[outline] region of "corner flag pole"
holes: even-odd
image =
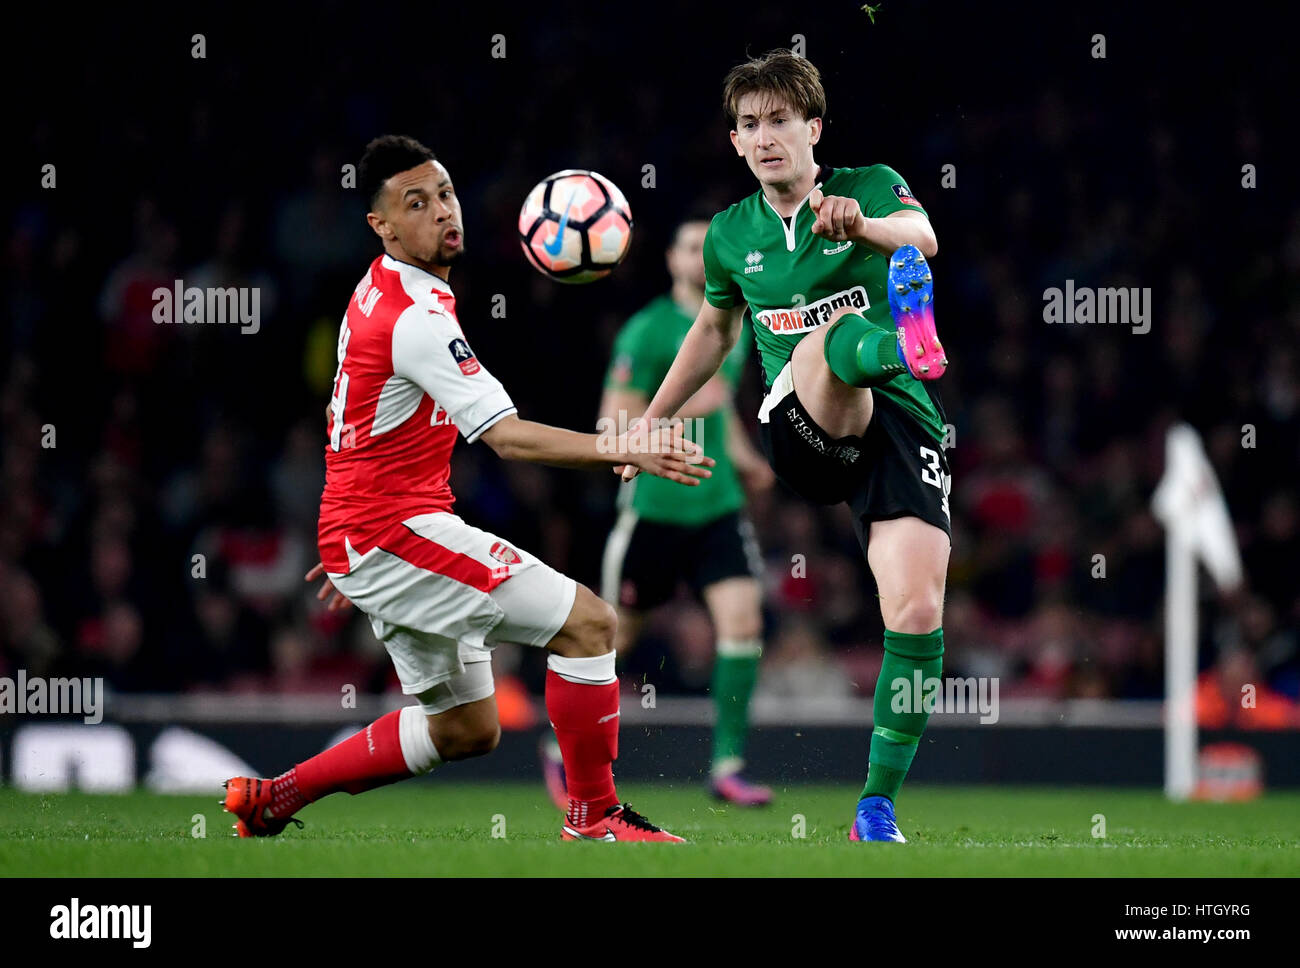
[[[1194,549],[1184,527],[1176,523],[1169,528],[1166,541],[1165,662],[1166,705],[1165,710],[1165,758],[1164,781],[1166,797],[1178,801],[1189,799],[1195,789],[1198,730],[1195,707],[1197,636],[1197,563]]]
[[[1166,469],[1152,500],[1153,512],[1167,531],[1166,560],[1165,632],[1166,636],[1165,793],[1171,800],[1186,800],[1194,793],[1197,777],[1198,734],[1196,712],[1197,608],[1198,561],[1204,563],[1221,591],[1231,590],[1242,583],[1242,568],[1235,536],[1219,484],[1196,431],[1187,424],[1176,424],[1166,434]]]

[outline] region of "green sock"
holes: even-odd
[[[899,359],[896,334],[873,324],[857,313],[848,313],[832,324],[825,337],[823,349],[825,358],[832,372],[845,383],[859,387],[866,387],[885,383],[907,370],[904,363]]]
[[[743,765],[744,744],[748,727],[748,710],[750,698],[756,682],[762,643],[756,640],[719,640],[712,678],[712,691],[716,713],[713,735],[712,763],[714,772],[733,772]]]
[[[874,726],[870,742],[869,771],[862,797],[881,795],[895,801],[914,757],[929,716],[916,692],[916,673],[920,673],[923,696],[931,679],[939,679],[942,669],[943,641],[942,627],[927,634],[907,634],[886,630],[884,634],[884,658],[876,686],[873,702]]]

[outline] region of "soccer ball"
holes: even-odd
[[[631,238],[632,218],[626,198],[611,181],[594,171],[570,169],[554,173],[537,184],[528,194],[521,209],[518,226],[521,245],[530,262],[545,275],[564,283],[588,283],[608,275],[627,253]]]

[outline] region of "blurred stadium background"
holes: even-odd
[[[431,145],[455,177],[466,215],[467,254],[452,276],[468,338],[528,418],[591,429],[615,329],[668,282],[661,256],[677,218],[705,203],[719,209],[754,190],[726,138],[719,83],[734,61],[803,36],[831,103],[820,162],[896,166],[930,213],[939,237],[937,304],[953,365],[940,389],[955,429],[952,562],[946,611],[947,674],[999,678],[1002,713],[997,726],[936,718],[912,775],[918,780],[1159,783],[1165,537],[1149,509],[1170,424],[1183,419],[1200,430],[1235,521],[1248,583],[1230,598],[1201,582],[1198,711],[1204,740],[1234,739],[1261,753],[1268,783],[1300,784],[1300,359],[1300,205],[1293,189],[1290,54],[1229,16],[1171,31],[1163,12],[1093,4],[1025,14],[1015,6],[887,3],[872,20],[853,3],[787,11],[757,4],[736,15],[680,2],[608,11],[562,2],[511,10],[423,8],[359,18],[354,7],[323,3],[305,21],[160,9],[58,33],[59,56],[36,73],[35,50],[8,62],[9,188],[0,204],[4,317],[0,425],[0,676],[103,676],[111,693],[100,735],[98,762],[130,762],[130,775],[86,768],[67,783],[184,782],[187,770],[222,770],[227,752],[275,772],[400,700],[387,656],[359,615],[327,615],[301,577],[312,564],[336,330],[351,289],[379,248],[340,172],[380,132],[410,133]],[[766,642],[750,757],[759,780],[850,779],[861,776],[882,633],[873,587],[844,509],[816,509],[778,490],[751,506],[767,561]],[[452,466],[459,512],[594,587],[618,484],[608,477],[502,463],[482,445],[460,445]],[[619,775],[689,777],[706,769],[711,630],[704,611],[687,600],[658,614],[621,675],[627,695]],[[637,221],[631,256],[611,279],[582,289],[556,286],[526,266],[513,233],[518,205],[535,180],[563,167],[595,167],[625,189]],[[457,767],[460,776],[529,776],[541,728],[542,654],[503,646],[494,660],[508,733],[497,755]],[[1063,283],[1151,287],[1155,319],[1145,336],[1118,327],[1045,325],[1041,293]],[[261,328],[156,326],[150,292],[175,282],[260,288]],[[56,721],[0,715],[0,781],[22,785],[22,733]],[[740,410],[752,429],[761,380],[753,359]],[[29,11],[21,36],[49,36],[56,15]],[[656,685],[656,708],[641,708],[641,684]],[[57,188],[40,187],[43,164],[56,165]],[[1258,188],[1243,188],[1242,165],[1256,165]],[[1259,690],[1255,709],[1238,702],[1245,683]],[[955,165],[956,187],[940,188],[941,166]],[[192,34],[205,34],[206,58],[192,58]],[[359,692],[355,710],[339,703],[344,684]],[[806,555],[807,577],[791,577],[794,554]],[[1106,59],[1090,56],[1096,33],[1106,36]],[[1106,555],[1106,578],[1091,577],[1095,554]],[[492,58],[493,34],[505,36],[506,58]]]

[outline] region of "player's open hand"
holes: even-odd
[[[700,445],[685,439],[683,435],[684,425],[679,419],[671,422],[656,421],[653,429],[644,418],[638,418],[620,440],[620,452],[628,455],[628,463],[614,469],[626,480],[631,480],[639,470],[689,486],[698,486],[700,479],[711,477],[710,468],[717,462],[705,456]]]
[[[857,200],[849,197],[837,196],[824,196],[820,189],[814,189],[809,199],[809,207],[816,217],[811,230],[815,234],[837,242],[841,242],[858,238],[863,230],[865,219]]]
[[[621,477],[621,482],[625,483],[629,482],[635,478],[639,472],[639,468],[635,465],[630,463],[628,464],[613,466],[613,471]],[[645,421],[644,416],[633,420],[628,429],[628,433],[638,432]]]
[[[327,602],[326,611],[335,611],[344,610],[352,607],[352,603],[335,588],[325,572],[323,563],[318,563],[305,576],[306,582],[312,582],[319,578],[325,578],[316,595],[318,600]]]

